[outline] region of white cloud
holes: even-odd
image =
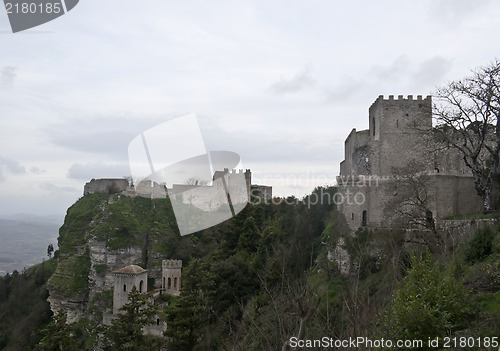
[[[51,183],[41,183],[39,186],[42,190],[50,192],[59,193],[63,192],[74,193],[78,191],[78,189],[74,187],[66,186],[62,186]]]
[[[0,182],[5,180],[8,175],[18,175],[26,173],[25,167],[21,165],[18,161],[3,157],[0,156]]]
[[[107,164],[100,162],[95,163],[73,164],[69,169],[67,175],[68,178],[88,181],[94,178],[96,179],[101,178],[120,178],[130,176],[130,169],[128,164]]]
[[[310,67],[306,67],[289,79],[282,77],[281,76],[280,80],[273,84],[270,89],[276,94],[280,94],[293,93],[315,86],[316,80],[313,75]]]
[[[212,128],[203,125],[207,149],[238,152],[256,175],[284,170],[295,173],[303,169],[337,167],[342,158],[344,138],[352,128],[367,128],[367,108],[381,94],[427,94],[446,79],[460,79],[470,68],[486,64],[497,54],[491,44],[496,42],[500,3],[491,1],[474,3],[467,0],[424,0],[418,5],[394,0],[367,3],[320,1],[309,3],[301,2],[252,0],[243,4],[224,0],[179,2],[152,1],[140,6],[132,0],[110,0],[103,2],[82,1],[69,14],[25,33],[12,34],[6,16],[0,18],[2,53],[0,60],[0,143],[3,157],[0,161],[3,202],[16,205],[2,207],[0,211],[24,207],[15,194],[8,198],[5,191],[28,178],[65,188],[64,193],[51,192],[52,202],[73,200],[69,187],[78,188],[92,178],[104,176],[120,177],[127,174],[127,147],[130,140],[141,132],[171,118],[193,113],[209,118]],[[25,198],[34,207],[49,211],[47,190],[55,187],[36,185],[31,191],[43,195]]]

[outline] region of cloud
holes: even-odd
[[[454,25],[458,24],[459,25],[464,24],[466,21],[462,22],[465,18],[470,17],[486,6],[492,1],[488,0],[475,1],[465,0],[436,0],[431,3],[430,9],[431,17],[442,22],[443,20],[452,21]]]
[[[23,166],[18,162],[14,160],[6,158],[0,156],[0,181],[4,181],[8,174],[12,174],[17,175],[26,173],[25,167]]]
[[[451,61],[439,56],[435,56],[421,63],[420,65],[412,77],[413,85],[417,90],[420,87],[428,87],[432,85],[436,85],[445,78],[446,74],[451,70],[452,65]]]
[[[302,71],[298,72],[293,78],[287,79],[283,77],[277,82],[273,84],[270,88],[273,93],[277,95],[290,93],[294,93],[304,89],[312,87],[316,85],[316,80],[312,74],[310,67],[305,67]]]
[[[4,66],[1,71],[0,76],[0,89],[8,89],[12,88],[14,84],[14,80],[17,74],[16,73],[17,68],[12,66]]]
[[[399,57],[388,66],[373,66],[369,75],[374,77],[375,80],[379,82],[388,83],[398,81],[402,78],[405,78],[405,73],[407,73],[410,67],[410,60],[404,55]]]
[[[46,191],[58,193],[65,192],[73,193],[79,191],[77,188],[66,186],[59,186],[52,183],[43,183],[39,185],[39,188]]]
[[[103,155],[109,155],[115,158],[117,162],[124,162],[127,158],[127,152],[129,144],[133,138],[142,132],[160,123],[173,118],[165,115],[144,115],[140,116],[132,113],[115,114],[105,115],[98,118],[86,118],[83,116],[69,120],[62,124],[51,124],[43,129],[45,133],[50,139],[53,144],[65,148],[87,153]]]
[[[45,174],[48,173],[44,170],[37,167],[31,167],[30,170],[30,172],[37,175]]]
[[[446,77],[447,73],[451,70],[452,64],[451,60],[438,56],[431,57],[420,62],[414,62],[404,55],[398,57],[392,62],[384,66],[377,65],[368,69],[367,73],[360,78],[356,79],[347,78],[343,80],[335,86],[325,87],[324,90],[327,100],[332,102],[345,101],[354,98],[358,98],[366,93],[376,96],[387,92],[400,95],[404,90],[411,94],[423,94],[431,91]]]
[[[120,178],[130,175],[130,169],[128,164],[105,164],[101,162],[97,162],[95,163],[78,164],[73,164],[68,170],[67,177],[72,179],[85,180],[89,181],[94,178]]]

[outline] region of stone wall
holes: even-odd
[[[92,179],[91,181],[86,183],[84,187],[84,195],[96,193],[104,193],[108,194],[119,193],[126,190],[129,184],[127,179]]]
[[[397,221],[394,213],[389,213],[386,209],[386,205],[400,201],[401,194],[398,190],[399,178],[409,175],[423,175],[427,178],[426,194],[429,198],[426,206],[432,211],[434,219],[442,219],[446,217],[477,212],[482,209],[482,202],[475,190],[473,179],[470,171],[465,165],[458,152],[453,149],[443,149],[437,146],[432,130],[432,103],[430,95],[423,99],[419,95],[415,100],[412,95],[405,98],[401,95],[395,100],[393,95],[386,99],[380,95],[369,109],[369,129],[361,131],[352,130],[345,142],[345,158],[340,165],[340,175],[337,179],[340,196],[344,198],[338,207],[344,216],[352,233],[361,226],[378,227],[393,227]],[[369,178],[370,182],[362,181],[360,186],[358,181]]]

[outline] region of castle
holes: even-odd
[[[396,99],[391,95],[386,99],[380,95],[369,109],[369,129],[360,131],[353,129],[345,141],[345,158],[340,164],[340,174],[337,179],[341,199],[339,209],[351,234],[361,227],[383,228],[408,227],[408,223],[398,222],[398,215],[396,210],[387,205],[401,202],[408,206],[410,193],[403,191],[402,181],[417,176],[422,183],[417,191],[421,192],[419,200],[426,209],[426,216],[434,221],[438,221],[446,217],[477,212],[482,209],[482,201],[476,192],[472,175],[457,152],[453,149],[440,147],[434,139],[432,123],[432,96],[423,97],[419,95],[415,100],[411,95],[405,98],[401,95]]]
[[[162,261],[162,284],[160,289],[148,291],[148,274],[146,270],[137,265],[129,265],[113,272],[113,310],[112,314],[104,314],[102,322],[106,325],[110,325],[112,320],[117,318],[121,308],[128,302],[128,295],[134,286],[139,293],[147,294],[149,300],[153,303],[158,305],[160,294],[166,294],[176,296],[180,296],[181,286],[181,277],[182,261],[169,259]],[[148,325],[144,327],[144,332],[148,334],[161,336],[166,329],[167,325],[163,316],[156,316],[156,323],[152,325]]]
[[[249,169],[236,171],[226,168],[221,171],[215,171],[213,176],[211,185],[206,185],[196,182],[193,184],[173,184],[171,188],[167,188],[164,184],[160,184],[151,180],[144,180],[134,186],[130,184],[127,179],[93,179],[85,184],[84,189],[84,195],[95,193],[118,193],[128,196],[139,196],[151,198],[164,198],[168,195],[173,201],[178,201],[184,204],[191,205],[203,211],[214,211],[225,205],[229,205],[237,214],[237,208],[246,205],[249,201],[262,200],[267,201],[272,199],[272,187],[263,185],[255,185],[251,183],[251,172]]]

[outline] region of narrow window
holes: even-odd
[[[160,324],[160,320],[158,317],[156,321],[157,326],[161,325]]]
[[[175,277],[174,280],[174,289],[178,288],[177,287],[177,277]]]
[[[396,121],[397,129],[399,127],[398,118]]]
[[[166,287],[165,282],[165,277],[163,277],[163,289],[167,288]]]
[[[362,226],[365,227],[367,226],[367,212],[365,209],[362,213]]]
[[[372,117],[373,132],[373,136],[375,136],[375,130],[376,126],[375,123],[375,119],[376,118]]]
[[[351,213],[351,219],[354,220],[354,213]]]
[[[142,293],[143,291],[143,282],[144,284],[143,280],[141,280],[139,286],[139,292]]]
[[[126,288],[126,284],[124,284],[123,287],[123,291],[126,292],[127,290]]]
[[[168,289],[171,289],[171,278],[169,277],[167,281],[168,281]]]

